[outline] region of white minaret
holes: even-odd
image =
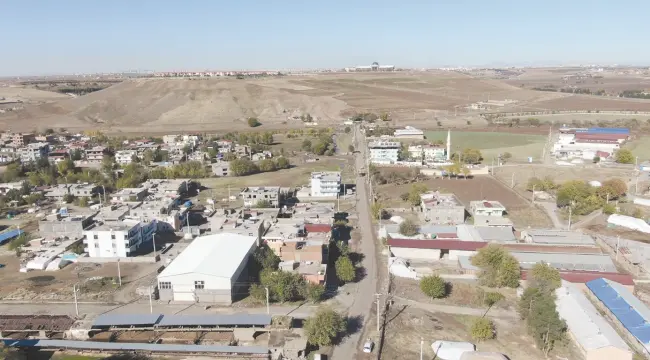
[[[447,140],[446,145],[446,157],[447,161],[449,161],[451,156],[451,139],[450,130],[448,130]]]

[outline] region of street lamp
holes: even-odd
[[[74,284],[73,286],[73,290],[74,300],[75,310],[76,316],[79,316],[78,305],[77,297],[77,293],[78,289],[77,288],[77,284]]]
[[[153,231],[152,236],[153,252],[154,260],[156,259],[156,255],[155,238],[156,232],[154,232]]]

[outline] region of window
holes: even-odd
[[[117,249],[115,248],[117,247],[115,243],[113,243],[112,246],[113,249]]]
[[[202,289],[206,288],[204,286],[204,281],[195,281],[194,283],[195,289]]]
[[[111,234],[111,239],[114,239],[112,240],[116,239],[116,238],[115,234]]]
[[[173,288],[171,286],[171,282],[160,282],[159,285],[160,289],[169,289]]]
[[[97,243],[95,243],[94,246],[97,250],[99,248],[99,244]]]
[[[93,239],[97,240],[98,239],[98,235],[96,234],[94,234],[93,237]]]

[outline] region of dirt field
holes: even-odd
[[[262,129],[279,129],[303,127],[302,121],[289,119],[309,112],[320,125],[336,123],[357,112],[389,112],[394,125],[402,126],[408,124],[434,129],[439,120],[444,127],[466,126],[468,120],[475,127],[483,127],[487,123],[478,116],[483,110],[466,111],[465,106],[480,101],[512,99],[515,103],[501,107],[499,111],[535,110],[590,109],[650,110],[650,101],[622,99],[543,92],[523,88],[498,80],[473,78],[457,72],[406,72],[363,74],[322,74],[307,76],[290,76],[259,79],[133,79],[117,84],[106,89],[75,98],[53,93],[52,98],[60,101],[37,105],[28,105],[22,110],[0,114],[0,129],[10,128],[17,131],[30,131],[35,129],[64,127],[72,130],[99,129],[109,133],[131,134],[144,132],[159,134],[184,131],[224,131],[249,129],[245,120],[249,117],[258,117],[262,123]],[[41,96],[33,93],[33,99]]]
[[[386,339],[382,355],[383,359],[415,359],[419,358],[420,339],[424,340],[423,353],[425,359],[435,359],[435,354],[430,344],[437,340],[460,341],[472,341],[469,335],[469,328],[473,318],[468,316],[453,315],[438,313],[431,313],[413,308],[393,307],[387,317],[391,320],[386,329]],[[528,336],[523,322],[497,319],[495,322],[497,335],[496,339],[475,344],[478,351],[497,352],[505,354],[511,359],[544,360],[544,353],[536,348],[532,339]],[[550,356],[556,355],[566,359],[581,359],[577,349],[570,343],[569,345],[555,350]]]

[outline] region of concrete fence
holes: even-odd
[[[121,257],[81,257],[77,258],[77,262],[82,263],[113,263],[118,261],[124,263],[156,263],[158,256],[155,257],[151,256],[140,256],[138,257],[125,257],[127,258]]]

